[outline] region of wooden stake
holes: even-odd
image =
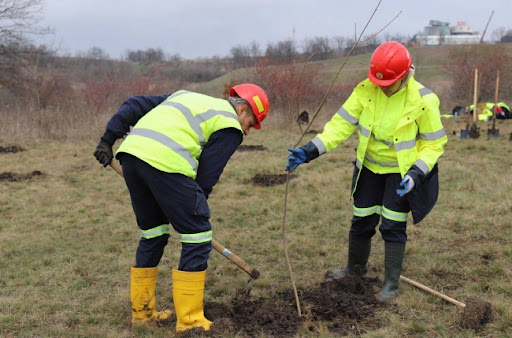
[[[495,95],[495,104],[499,103],[498,102],[499,83],[500,73],[499,69],[497,72],[496,82]]]
[[[479,69],[475,68],[475,72],[474,79],[475,77],[474,84],[474,92],[473,103],[474,107],[473,112],[473,123],[476,124],[477,116],[477,111],[478,93],[478,70]]]
[[[494,101],[497,110],[498,99],[499,85],[499,79],[500,73],[498,69],[496,79],[495,97],[495,103]],[[496,112],[494,112],[493,115],[493,120],[492,129],[493,133],[495,132],[495,128]]]
[[[472,100],[472,95],[471,97],[474,80],[474,68],[471,72],[470,77],[470,84],[469,89],[468,102],[466,114],[466,118],[467,122],[466,129],[469,130],[470,121],[471,117],[469,113],[470,108]]]

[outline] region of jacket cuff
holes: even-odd
[[[110,131],[106,131],[102,137],[101,136],[101,140],[105,141],[106,142],[111,146],[113,146],[116,140],[117,140],[117,136],[116,136],[112,133]]]
[[[306,159],[305,163],[307,163],[312,160],[318,157],[319,157],[319,152],[317,147],[310,141],[305,145],[300,148],[305,151],[306,155]]]
[[[413,179],[416,186],[424,182],[426,176],[422,170],[418,167],[416,165],[412,165],[410,169],[408,170],[407,175],[408,175]]]

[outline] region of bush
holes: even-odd
[[[502,84],[499,89],[499,101],[512,98],[512,87],[503,85],[512,82],[512,72],[510,65],[512,62],[512,55],[506,54],[505,45],[468,45],[466,46],[458,46],[450,48],[449,53],[450,64],[443,67],[445,72],[451,75],[454,80],[450,90],[451,98],[457,102],[468,102],[468,95],[473,96],[474,80],[474,69],[478,68],[478,82],[479,102],[494,102],[495,98],[496,82],[497,71],[500,71],[500,83]]]

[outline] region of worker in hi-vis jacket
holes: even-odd
[[[380,302],[390,301],[397,296],[400,277],[407,238],[406,227],[408,214],[411,210],[415,224],[420,222],[433,207],[438,196],[438,160],[443,153],[447,138],[440,118],[439,99],[434,93],[414,79],[414,68],[409,51],[400,43],[392,41],[381,44],[373,53],[369,69],[368,78],[359,83],[348,99],[314,139],[300,148],[290,148],[286,168],[291,172],[299,165],[310,161],[332,150],[357,130],[359,140],[352,183],[353,215],[349,233],[348,262],[344,268],[327,271],[327,279],[338,279],[350,274],[365,275],[371,247],[371,240],[380,221],[379,231],[385,243],[384,264],[385,268],[384,285],[377,298]]]
[[[176,328],[178,332],[197,327],[209,330],[212,322],[205,318],[203,308],[204,288],[207,264],[212,246],[212,230],[207,199],[228,161],[251,128],[259,129],[269,110],[269,101],[265,91],[253,84],[241,84],[233,87],[227,100],[183,90],[170,95],[134,96],[125,101],[108,123],[94,154],[97,160],[104,166],[109,165],[113,158],[112,146],[117,139],[127,136],[118,149],[116,155],[121,164],[124,178],[130,194],[132,205],[141,234],[135,258],[136,263],[131,269],[131,284],[132,324],[157,322],[170,318],[170,310],[159,311],[155,309],[155,291],[157,279],[157,269],[170,235],[169,223],[181,235],[181,254],[178,269],[172,270],[174,308],[176,312]]]

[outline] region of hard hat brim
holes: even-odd
[[[402,78],[404,74],[403,74],[399,77],[395,79],[383,80],[385,79],[379,79],[376,77],[370,72],[369,71],[368,77],[371,82],[379,86],[383,86],[386,87],[391,85]]]

